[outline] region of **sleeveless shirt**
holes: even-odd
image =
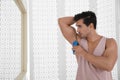
[[[85,57],[79,56],[78,57],[77,61],[78,59],[78,67],[77,71],[76,80],[112,80],[112,76],[111,72],[110,72],[96,68],[97,67],[93,67],[95,66],[89,62],[85,59],[83,58]],[[94,50],[93,55],[98,56],[102,56],[102,54],[103,54],[105,50],[106,39],[103,35],[95,49]],[[81,47],[82,47],[87,51],[88,51],[88,47],[87,40],[85,39],[81,39],[80,42]]]

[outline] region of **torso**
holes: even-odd
[[[103,37],[104,36],[100,36],[100,38],[93,42],[91,42],[87,41],[88,47],[88,51],[90,54],[94,54],[93,53],[95,49],[98,45],[100,41]],[[77,39],[80,45],[80,40],[81,40],[79,36],[77,36]]]
[[[102,79],[107,80],[112,80],[112,77],[111,72],[108,72],[95,67],[96,66],[94,66],[83,57],[78,55],[79,56],[75,56],[77,57],[78,67],[77,73],[76,80],[104,80]],[[82,48],[83,46],[83,50],[84,49],[90,53],[91,53],[96,56],[105,56],[106,54],[103,55],[104,52],[107,46],[110,42],[110,38],[108,38],[108,39],[103,36],[94,42],[88,42],[88,40],[84,39],[77,38],[78,41],[81,46]]]
[[[102,35],[100,38],[93,42],[87,41],[88,45],[88,51],[90,54],[94,54],[93,53],[95,49],[98,45],[102,37]]]

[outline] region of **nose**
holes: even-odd
[[[81,34],[81,30],[78,28],[77,29],[77,33],[80,34]]]
[[[77,31],[79,34],[79,29],[77,27]]]

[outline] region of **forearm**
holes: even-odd
[[[70,16],[71,17],[63,17],[58,19],[59,24],[60,23],[63,23],[70,26],[71,25],[75,23],[74,21],[74,17]]]
[[[102,56],[97,56],[90,54],[85,51],[82,53],[85,55],[83,55],[85,59],[95,66],[97,68],[102,69],[107,71],[111,71],[112,69],[112,65],[109,60],[109,58]]]

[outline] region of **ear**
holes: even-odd
[[[90,27],[91,30],[93,28],[94,30],[94,26],[93,23],[90,23],[89,27]]]

